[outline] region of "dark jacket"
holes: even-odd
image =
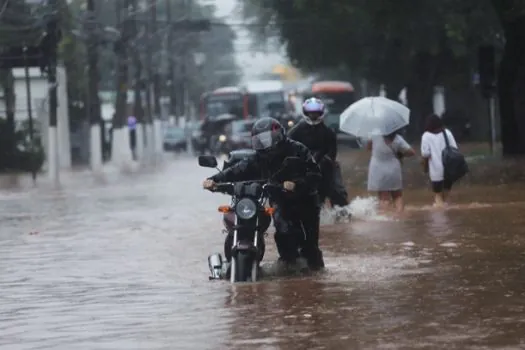
[[[300,143],[286,138],[279,147],[279,153],[273,156],[270,161],[262,157],[258,156],[252,159],[244,159],[222,172],[209,178],[216,182],[229,182],[271,179],[277,183],[282,183],[285,181],[292,181],[297,185],[294,191],[296,199],[312,196],[317,196],[317,188],[319,184],[321,175],[319,166],[315,161],[307,147]],[[286,157],[298,157],[304,161],[305,169],[287,169],[274,176],[283,166],[283,162]]]
[[[337,151],[337,137],[335,132],[323,123],[320,123],[316,125],[311,125],[302,120],[288,132],[288,137],[293,140],[303,143],[312,153],[316,161],[320,162],[324,156],[328,156],[332,161],[336,161]]]

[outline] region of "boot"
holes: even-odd
[[[313,271],[318,271],[324,268],[325,267],[323,255],[322,251],[318,248],[313,248],[315,249],[302,250],[301,255],[306,259],[309,269]]]
[[[297,248],[297,244],[293,236],[289,234],[281,234],[275,233],[274,238],[279,256],[279,261],[289,264],[295,262],[299,255]]]

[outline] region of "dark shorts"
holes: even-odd
[[[438,181],[432,182],[432,189],[434,193],[441,193],[444,191],[450,191],[452,186],[452,184],[451,182],[446,180],[441,180],[443,181]]]

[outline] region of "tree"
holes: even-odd
[[[190,84],[193,88],[191,96],[193,101],[198,101],[200,94],[210,87],[222,83],[234,83],[238,80],[239,70],[235,62],[233,42],[235,37],[232,30],[229,26],[215,18],[213,7],[200,5],[195,2],[192,11],[192,18],[197,19],[205,18],[213,22],[210,31],[199,33],[195,32],[191,33],[180,28],[176,29],[173,38],[172,52],[167,52],[167,2],[171,3],[173,22],[179,21],[184,15],[181,11],[180,1],[176,0],[157,1],[157,19],[158,23],[155,35],[163,46],[159,45],[154,55],[160,62],[160,75],[164,83],[160,85],[166,86],[166,81],[171,79],[168,73],[168,61],[172,60],[177,66],[181,64],[184,51],[183,47],[185,42],[190,44],[189,51],[204,53],[207,58],[201,67],[192,66],[194,62],[189,61],[192,80]],[[115,85],[116,69],[115,54],[110,46],[100,46],[99,66],[101,79],[100,87],[104,89],[113,90]],[[101,27],[116,27],[115,5],[114,0],[96,0],[96,19]],[[144,61],[146,56],[153,54],[148,51],[147,38],[143,38],[135,41]],[[82,0],[76,0],[77,2],[73,10],[77,18],[85,19],[86,13],[81,6]],[[137,11],[136,15],[143,20],[147,20],[147,8]],[[181,86],[181,77],[175,76],[175,85]],[[135,69],[135,65],[130,65],[130,74]],[[216,70],[222,74],[215,74]]]
[[[421,118],[432,111],[432,97],[434,84],[447,84],[449,79],[470,82],[476,49],[479,43],[489,40],[494,41],[498,29],[487,0],[446,0],[442,1],[420,0],[378,1],[354,0],[333,0],[329,2],[317,0],[296,0],[287,2],[275,0],[249,0],[244,12],[251,19],[257,7],[266,9],[258,19],[260,27],[273,26],[277,28],[282,40],[286,44],[290,60],[304,70],[313,71],[344,66],[356,77],[365,77],[373,82],[387,84],[388,97],[396,99],[401,89],[406,86],[408,90],[408,98],[412,113],[411,132],[413,136],[419,135],[422,127]]]
[[[33,53],[38,52],[44,36],[46,21],[49,14],[49,8],[45,6],[29,6],[25,1],[17,0],[2,0],[0,4],[1,11],[0,24],[0,61],[1,65],[0,80],[5,98],[5,121],[0,118],[0,169],[19,169],[22,165],[20,161],[23,151],[20,150],[20,139],[16,133],[15,116],[15,104],[14,81],[11,69],[13,65],[24,66],[25,57],[19,54],[26,48]]]
[[[86,115],[87,101],[87,73],[85,69],[87,65],[87,55],[86,48],[78,38],[73,34],[73,30],[76,29],[77,22],[76,15],[76,11],[80,6],[79,2],[72,2],[68,7],[64,0],[60,7],[61,14],[60,18],[61,30],[63,34],[61,42],[59,43],[58,52],[59,58],[64,65],[68,79],[67,80],[67,89],[69,106],[68,107],[71,128],[74,128],[85,119]]]
[[[525,155],[525,106],[524,102],[525,80],[525,3],[520,0],[491,0],[503,28],[505,39],[505,44],[502,58],[499,66],[498,91],[500,104],[501,126],[503,149],[504,154],[511,155]]]
[[[240,71],[235,60],[233,43],[235,35],[232,29],[227,25],[219,21],[215,21],[209,32],[201,34],[201,39],[196,50],[204,54],[205,60],[202,66],[197,71],[196,87],[193,98],[196,103],[203,92],[218,87],[228,85],[234,85],[238,83],[240,76]]]
[[[29,46],[38,45],[42,38],[47,18],[50,12],[48,6],[30,6],[23,0],[0,0],[2,11],[0,21],[0,47],[4,48],[12,46],[26,45]]]

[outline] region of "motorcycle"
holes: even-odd
[[[259,264],[263,258],[265,250],[264,234],[270,225],[272,216],[274,212],[274,208],[268,206],[269,199],[277,197],[286,191],[281,185],[273,184],[271,180],[254,180],[231,183],[218,183],[212,191],[226,194],[232,197],[230,205],[219,206],[218,210],[223,214],[223,222],[227,236],[225,242],[225,253],[231,262],[225,271],[222,255],[218,253],[208,256],[208,263],[211,275],[210,280],[229,278],[231,283],[240,282],[257,281],[259,277]],[[199,165],[203,167],[217,168],[217,159],[213,156],[199,156]],[[287,168],[298,168],[300,160],[296,157],[287,157],[283,163],[283,167],[274,176],[280,173]],[[251,152],[244,150],[239,150],[230,153],[230,162],[225,162],[225,167],[231,166],[232,158],[239,158],[252,156]]]
[[[290,113],[278,113],[271,115],[271,116],[279,121],[285,129],[287,131],[294,127],[300,120],[301,119],[297,117]]]

